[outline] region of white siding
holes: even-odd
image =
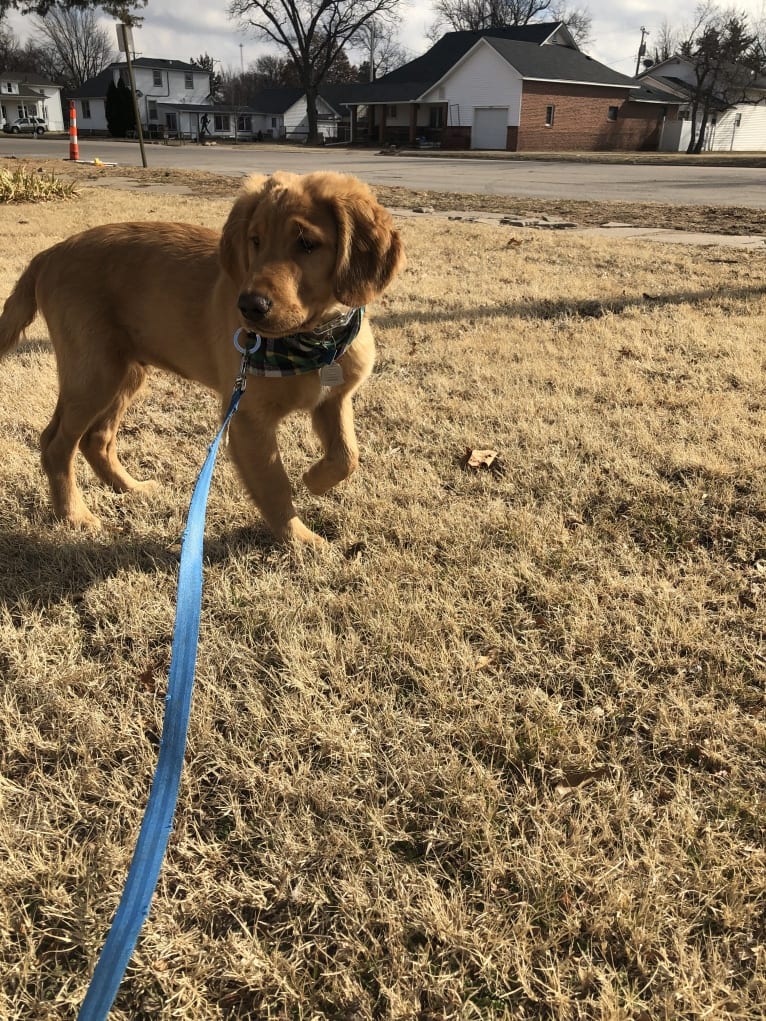
[[[457,126],[473,126],[475,108],[508,107],[508,126],[518,126],[520,119],[522,88],[522,77],[490,46],[482,40],[480,45],[475,46],[463,61],[456,65],[438,86],[425,95],[423,101],[427,103],[447,102],[449,110],[449,124]]]
[[[718,116],[716,125],[710,130],[707,147],[712,151],[766,151],[766,108],[759,105],[741,104]],[[741,120],[737,126],[737,116]]]
[[[88,100],[75,100],[77,123],[78,131],[81,130],[107,132],[107,124],[105,112],[105,99],[93,98]],[[86,118],[83,112],[83,102],[88,103],[90,116]]]
[[[307,104],[305,96],[303,96],[284,113],[284,132],[288,138],[297,137],[301,138],[306,136],[308,132],[308,125]],[[337,138],[337,119],[329,106],[320,98],[317,102],[317,111],[319,119],[318,130],[327,138]]]

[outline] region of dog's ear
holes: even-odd
[[[219,245],[219,256],[221,264],[226,273],[236,282],[241,281],[247,270],[248,260],[248,227],[254,210],[267,185],[268,177],[261,175],[253,175],[246,180],[239,196],[233,206],[223,228]]]
[[[405,263],[404,249],[399,233],[394,227],[391,215],[380,205],[366,185],[352,179],[343,189],[339,188],[331,200],[337,222],[338,246],[335,274],[335,294],[338,300],[350,306],[363,306],[382,293]]]

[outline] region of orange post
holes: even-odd
[[[74,100],[70,102],[69,137],[69,159],[75,161],[79,161],[79,152],[76,117],[76,108]]]

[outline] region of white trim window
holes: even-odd
[[[555,105],[550,105],[546,106],[545,119],[545,127],[553,127],[555,118]]]
[[[184,83],[185,89],[190,90],[194,89],[194,77],[193,72],[185,72],[184,77]]]

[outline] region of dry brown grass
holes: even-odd
[[[304,556],[272,547],[225,459],[216,471],[209,515],[202,635],[190,740],[175,829],[154,904],[112,1015],[118,1021],[257,1019],[601,1019],[605,1021],[761,1019],[766,998],[765,697],[766,486],[763,475],[765,254],[638,245],[434,220],[403,220],[410,267],[377,310],[378,368],[356,404],[364,465],[351,482],[323,501],[299,494],[309,522],[333,538],[325,554]],[[196,388],[159,374],[122,432],[126,463],[162,482],[156,498],[129,499],[106,492],[83,470],[88,500],[110,526],[99,536],[73,534],[52,522],[37,456],[37,437],[54,404],[54,369],[42,327],[0,366],[1,513],[0,638],[0,1016],[13,1021],[74,1019],[124,881],[156,757],[173,614],[178,543],[191,485],[214,429],[215,402]],[[0,297],[33,250],[84,225],[127,216],[223,221],[228,202],[89,191],[63,208],[0,209]],[[306,422],[295,421],[285,444],[296,479],[314,447]],[[497,471],[469,473],[460,464],[469,446],[500,450]]]

